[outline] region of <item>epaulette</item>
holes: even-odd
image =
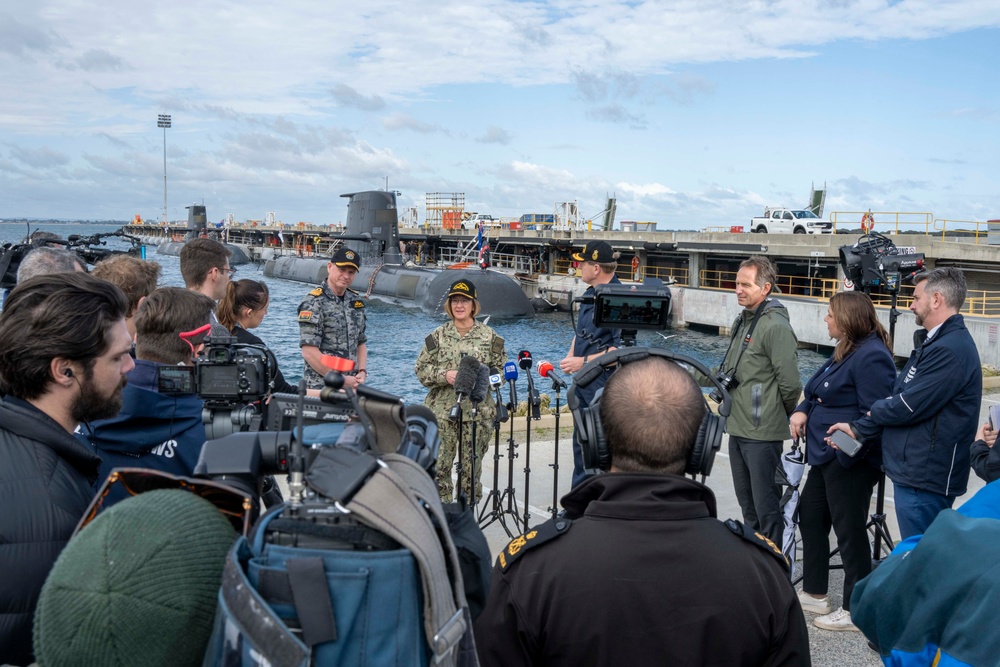
[[[358,299],[354,299],[351,303],[351,308],[356,309],[365,309],[365,304],[362,300]]]
[[[724,522],[727,528],[735,534],[745,540],[761,548],[778,560],[782,567],[786,572],[790,572],[790,563],[779,547],[771,540],[760,533],[750,528],[739,521],[733,519],[729,519]]]
[[[505,343],[504,339],[498,335],[494,335],[492,343],[491,348],[492,353],[496,355],[502,355],[504,351],[504,347]]]
[[[438,347],[438,342],[436,336],[432,333],[425,338],[425,346],[428,352],[434,352]]]
[[[529,550],[567,533],[572,523],[570,519],[562,517],[557,517],[547,521],[539,526],[513,539],[500,553],[497,559],[497,567],[502,571],[506,571],[525,551]]]
[[[313,296],[314,297],[322,295],[323,291],[322,287],[320,286],[321,287],[317,287],[309,292],[309,296]]]

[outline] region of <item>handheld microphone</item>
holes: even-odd
[[[521,369],[525,369],[528,382],[529,397],[528,400],[532,419],[540,419],[540,396],[534,385],[532,373],[530,371],[533,361],[530,351],[523,350],[518,353],[518,363]]]
[[[501,376],[498,369],[491,367],[489,378],[490,388],[495,392],[496,412],[497,421],[502,422],[506,422],[508,418],[508,413],[506,408],[502,401],[500,394],[500,390],[502,383]]]
[[[516,386],[516,382],[519,376],[517,366],[513,361],[509,361],[504,364],[504,376],[508,383],[509,389],[510,402],[512,409],[516,410],[518,404]]]
[[[470,393],[470,399],[473,404],[477,404],[485,401],[488,393],[490,384],[489,379],[489,370],[485,365],[480,364],[472,390]]]
[[[532,366],[533,362],[532,356],[530,352],[526,350],[521,350],[518,355],[518,364],[521,369],[526,370],[530,370]]]
[[[568,384],[567,380],[560,372],[555,370],[554,366],[549,361],[541,361],[538,367],[540,376],[552,380],[554,389],[558,390],[567,388]]]

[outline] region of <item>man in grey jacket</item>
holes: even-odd
[[[741,263],[736,282],[736,293],[739,305],[744,309],[733,324],[730,345],[720,370],[735,381],[729,388],[733,400],[732,413],[727,422],[730,459],[735,491],[746,525],[761,533],[780,548],[782,540],[783,524],[780,507],[780,489],[775,483],[775,471],[779,465],[783,442],[788,436],[788,416],[794,411],[802,389],[796,358],[797,340],[789,322],[787,309],[769,296],[776,279],[775,269],[767,257],[753,256]]]

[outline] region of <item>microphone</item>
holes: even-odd
[[[470,395],[474,389],[481,364],[473,356],[462,356],[457,372],[454,384],[454,388],[457,396],[456,402],[451,409],[449,413],[449,419],[456,421],[461,421],[461,404],[462,400]]]
[[[518,369],[516,363],[509,361],[504,364],[504,376],[508,383],[509,389],[510,404],[515,411],[518,404],[516,386],[516,382],[518,378]]]
[[[495,391],[496,413],[496,419],[500,422],[506,422],[508,418],[508,413],[506,407],[503,403],[500,394],[500,390],[502,383],[502,378],[498,369],[491,367],[490,372],[489,381],[491,389]]]
[[[554,366],[549,361],[542,361],[539,365],[538,370],[541,377],[544,377],[552,380],[553,384],[553,388],[557,390],[566,388],[568,384],[565,378],[560,372],[555,370]]]
[[[490,384],[489,379],[489,370],[485,365],[480,364],[470,397],[471,403],[476,404],[485,401],[488,393]]]
[[[530,370],[533,364],[533,360],[530,352],[526,350],[521,350],[518,355],[518,364],[521,369],[526,370]]]
[[[536,419],[540,419],[540,396],[534,385],[532,374],[530,371],[533,361],[530,351],[523,350],[518,353],[518,363],[521,369],[525,369],[528,382],[529,398],[528,400],[530,409],[531,418]]]

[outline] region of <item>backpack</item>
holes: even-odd
[[[285,503],[263,514],[250,538],[239,537],[226,558],[214,628],[203,665],[267,665],[275,667],[297,667],[337,665],[443,665],[462,667],[478,664],[460,562],[434,482],[419,464],[399,454],[383,454],[376,470],[344,504],[330,504],[334,522],[313,522],[292,517]]]

